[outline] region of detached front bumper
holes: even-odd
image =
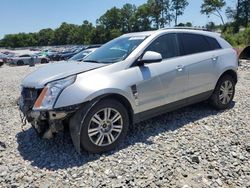
[[[36,131],[41,138],[47,138],[47,139],[51,138],[57,133],[63,130],[64,130],[65,126],[67,126],[69,118],[73,115],[76,110],[79,109],[80,105],[76,105],[52,110],[45,110],[39,111],[33,110],[33,107],[39,93],[37,92],[30,92],[28,97],[25,98],[25,94],[22,94],[18,102],[20,112],[22,119],[24,119],[28,121]]]

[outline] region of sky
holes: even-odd
[[[50,28],[54,29],[60,26],[61,23],[64,22],[75,24],[82,24],[83,20],[87,20],[95,24],[96,20],[102,15],[109,9],[115,6],[120,8],[126,3],[134,4],[138,6],[146,2],[148,0],[39,0],[0,0],[0,39],[4,37],[5,34],[12,34],[22,32],[37,32],[42,29],[46,28]],[[180,17],[178,22],[186,23],[187,21],[191,22],[194,26],[203,26],[207,23],[212,21],[218,24],[220,23],[220,19],[214,16],[208,17],[200,14],[200,7],[203,0],[189,0],[189,5],[186,9],[183,16]],[[227,6],[231,6],[234,4],[234,0],[226,0]]]

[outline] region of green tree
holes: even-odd
[[[226,12],[227,17],[233,21],[233,25],[232,23],[234,30],[233,28],[234,33],[237,33],[239,30],[240,26],[248,27],[250,20],[250,1],[248,0],[237,0],[237,4],[236,7],[227,7]]]
[[[94,29],[93,24],[86,20],[84,20],[82,24],[82,25],[79,26],[77,36],[78,44],[90,44],[91,42],[91,36]]]
[[[151,21],[149,11],[150,13],[150,6],[149,8],[148,4],[144,4],[140,6],[139,6],[136,12],[136,17],[135,15],[137,22],[135,27],[137,31],[144,31],[153,29],[151,27]]]
[[[164,5],[163,14],[162,12],[162,17],[166,18],[165,19],[164,22],[164,24],[165,22],[164,27],[166,23],[167,24],[170,26],[173,19],[175,19],[175,17],[173,13],[173,9],[172,2],[171,0],[163,0]]]
[[[121,29],[122,27],[122,21],[121,10],[115,7],[114,7],[109,10],[97,20],[97,23],[102,25],[107,29]]]
[[[223,7],[227,4],[226,3],[224,0],[203,0],[203,2],[201,6],[201,14],[204,14],[208,16],[213,15],[214,15],[220,18],[223,25],[225,25],[225,23],[221,12]]]
[[[91,33],[90,40],[92,44],[102,44],[108,42],[109,39],[107,35],[107,31],[103,25],[98,25],[94,28],[93,29]]]
[[[44,29],[40,30],[37,34],[37,42],[39,46],[45,46],[54,44],[54,30],[53,30],[49,28],[48,29]]]
[[[187,0],[172,0],[172,9],[174,12],[174,17],[176,27],[178,23],[178,17],[184,14],[184,11],[185,9],[189,4]]]
[[[60,27],[55,30],[55,44],[59,45],[74,44],[79,44],[79,35],[78,37],[79,30],[79,26],[78,26],[74,24],[70,24],[63,22]]]
[[[192,23],[191,22],[187,22],[185,23],[180,23],[176,26],[181,27],[192,27]]]
[[[206,24],[206,28],[209,30],[214,31],[216,28],[216,26],[214,22],[210,22]]]
[[[161,28],[160,27],[160,25],[164,25],[164,18],[160,17],[162,16],[162,14],[164,7],[163,0],[148,0],[147,4],[149,5],[147,6],[151,8],[147,10],[150,12],[148,12],[154,24],[154,27],[157,29]]]
[[[126,33],[131,32],[136,30],[135,27],[137,19],[136,21],[135,17],[136,11],[137,9],[135,5],[129,4],[128,3],[124,5],[120,10],[121,14],[121,19],[122,17],[121,21],[122,21],[121,25],[122,29],[121,27],[123,33]]]

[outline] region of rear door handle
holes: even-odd
[[[184,66],[182,65],[178,65],[176,68],[178,72],[184,71],[183,70]]]
[[[218,57],[212,57],[212,61],[215,62],[217,62]]]

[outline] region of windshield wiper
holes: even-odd
[[[86,62],[97,63],[101,63],[99,61],[93,60],[85,60],[82,62]]]

